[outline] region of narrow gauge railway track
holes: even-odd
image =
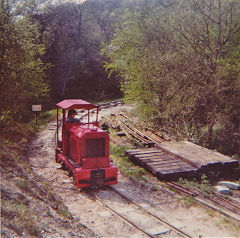
[[[117,107],[115,106],[122,105],[123,104],[122,100],[114,100],[116,101],[112,101],[98,104],[98,107],[99,105],[100,109],[104,109],[112,107]]]
[[[162,135],[158,135],[154,130],[146,127],[144,129],[140,129],[139,126],[141,124],[143,124],[138,120],[134,123],[132,122],[130,114],[127,112],[123,112],[119,113],[119,115],[122,119],[128,121],[128,123],[127,123],[132,129],[137,131],[145,137],[147,137],[147,138],[155,143],[160,143],[166,141],[173,140],[167,137]],[[138,126],[135,125],[137,124]]]
[[[123,113],[114,113],[112,114],[113,116],[114,114],[116,123],[117,123],[127,136],[130,139],[134,138],[135,139],[139,142],[140,142],[144,145],[145,145],[149,147],[154,146],[154,144],[163,142],[164,141],[165,141],[162,137],[156,134],[149,130],[148,131],[141,129],[137,128],[134,124],[129,122],[129,117]]]
[[[109,186],[101,190],[94,190],[96,191],[91,190],[88,194],[92,196],[97,202],[101,204],[119,217],[125,222],[143,233],[147,237],[186,237],[190,238],[191,236],[180,229],[169,223],[165,220],[156,215],[151,212],[146,208],[146,204],[139,204],[135,202],[130,198],[114,188]]]
[[[171,187],[183,194],[191,197],[202,204],[220,212],[240,222],[240,202],[234,200],[229,197],[229,199],[224,198],[220,195],[216,193],[212,192],[207,197],[201,190],[191,187],[193,188],[188,189],[181,186],[176,183],[169,182],[165,184],[169,187]],[[122,113],[116,113],[112,114],[116,118],[111,119],[112,123],[120,125],[119,126],[129,138],[134,138],[138,141],[146,145],[153,143],[155,144],[163,142],[170,139],[160,136],[149,130],[140,129],[131,121],[130,116],[126,113],[120,112]]]
[[[95,104],[99,106],[99,110],[111,108],[116,107],[120,105],[121,105],[125,104],[121,101],[123,100],[118,99],[120,100],[116,100],[103,103]],[[76,111],[81,112],[83,113],[79,119],[82,120],[86,119],[88,114],[88,112],[85,111],[87,110],[78,110]],[[97,111],[93,110],[89,113],[94,114]]]
[[[174,182],[166,182],[167,186],[172,188],[187,196],[191,197],[197,201],[214,209],[238,221],[240,221],[240,202],[230,199],[232,198],[226,199],[224,198],[220,195],[214,192],[210,193],[207,197],[201,190],[194,187],[186,188]]]
[[[173,188],[183,194],[191,197],[202,204],[203,204],[228,216],[240,222],[240,202],[230,198],[228,199],[223,198],[221,195],[214,192],[210,193],[207,197],[202,191],[198,189],[193,187],[189,188],[185,188],[176,183],[172,182],[168,182],[165,184],[169,187]],[[126,134],[129,134],[137,139],[138,141],[145,142],[146,139],[155,143],[156,144],[165,141],[163,138],[153,133],[150,134],[143,130],[138,129],[129,119],[128,115],[124,113],[117,113],[119,114],[114,114],[116,121]]]
[[[144,144],[144,145],[148,145],[149,146],[154,145],[155,141],[153,141],[148,137],[138,130],[137,130],[134,128],[129,126],[123,122],[118,115],[116,115],[118,124],[119,124],[122,129],[128,137],[132,136],[140,142]]]

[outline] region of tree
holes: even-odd
[[[15,5],[15,1],[7,1],[1,0],[0,19],[0,68],[1,76],[0,80],[1,92],[0,96],[1,118],[1,122],[24,121],[29,120],[31,111],[30,105],[33,103],[37,103],[44,102],[48,96],[49,89],[46,81],[44,80],[45,76],[45,71],[48,66],[42,62],[40,57],[44,54],[44,46],[39,43],[39,37],[38,24],[34,22],[27,16],[21,14],[20,9],[20,5]],[[26,10],[25,8],[21,10]]]
[[[166,22],[161,22],[161,19],[168,14],[168,7],[164,11],[159,8],[144,8],[142,6],[133,12],[129,11],[126,11],[116,28],[113,40],[102,49],[102,53],[109,59],[106,62],[105,67],[109,74],[115,73],[122,78],[122,89],[124,93],[125,100],[130,101],[136,101],[138,110],[139,110],[145,118],[154,118],[158,121],[159,110],[161,110],[160,104],[163,104],[158,100],[164,95],[166,84],[165,80],[160,80],[161,75],[164,70],[159,62],[163,59],[164,55],[169,53],[170,49],[175,49],[173,42],[172,34],[167,27]]]
[[[210,147],[213,145],[213,127],[224,118],[228,118],[227,122],[236,112],[232,113],[229,109],[230,104],[235,103],[234,109],[239,112],[239,76],[239,65],[240,61],[239,54],[232,61],[231,53],[238,52],[239,46],[239,36],[240,24],[240,5],[239,1],[227,1],[223,0],[205,1],[200,1],[191,0],[187,1],[180,1],[175,13],[174,20],[175,24],[174,27],[180,40],[178,41],[182,46],[185,52],[188,48],[195,58],[199,58],[197,63],[198,73],[200,77],[194,84],[194,88],[198,88],[195,95],[196,99],[194,114],[195,118],[194,121],[201,124],[207,124],[208,128],[208,143]],[[234,122],[239,127],[240,120],[239,119]],[[238,37],[238,44],[236,40]]]
[[[100,46],[102,41],[108,40],[111,35],[111,12],[118,5],[113,1],[88,1],[78,4],[69,2],[50,7],[51,9],[42,14],[34,16],[41,21],[42,31],[42,42],[46,43],[46,49],[45,61],[50,62],[53,66],[48,72],[48,77],[51,83],[54,95],[54,100],[59,100],[63,98],[83,98],[93,100],[105,99],[114,95],[119,95],[118,81],[114,80],[108,78],[106,73],[103,68],[102,61],[102,57],[100,54]]]
[[[240,5],[239,1],[216,0],[206,1],[184,0],[180,1],[171,1],[171,5],[163,3],[154,9],[145,5],[132,12],[128,12],[119,24],[112,41],[102,50],[108,58],[106,69],[111,73],[117,73],[122,79],[122,88],[126,97],[137,102],[141,111],[149,117],[157,125],[162,124],[174,130],[181,138],[201,139],[206,126],[208,133],[208,145],[211,149],[214,145],[213,134],[214,128],[219,127],[223,129],[229,127],[229,121],[234,131],[239,131],[240,120],[239,96],[240,92],[239,83],[239,49]]]

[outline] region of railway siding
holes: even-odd
[[[160,179],[174,179],[182,177],[183,178],[201,175],[202,173],[215,172],[230,171],[233,169],[238,167],[238,160],[232,159],[232,158],[219,153],[200,146],[188,141],[175,141],[171,139],[164,139],[164,137],[150,131],[142,128],[143,126],[135,125],[127,113],[114,113],[114,120],[124,132],[130,140],[137,140],[144,145],[149,147],[149,149],[145,149],[127,150],[126,153],[130,159],[152,173]]]

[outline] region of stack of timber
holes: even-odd
[[[193,166],[198,169],[199,169],[199,172],[214,172],[226,170],[230,170],[234,168],[238,167],[238,161],[222,154],[197,145],[188,141],[183,141],[179,142],[164,142],[157,145],[155,146],[159,149],[165,151],[170,154],[172,154],[180,158],[187,163],[191,164]]]
[[[205,148],[192,143],[188,141],[176,142],[172,141],[168,141],[155,145],[155,148],[151,149],[143,149],[127,150],[126,153],[128,155],[129,159],[152,173],[156,176],[161,179],[167,180],[176,179],[181,177],[184,178],[201,175],[202,173],[215,172],[219,172],[233,169],[238,167],[238,161],[219,153]]]
[[[191,176],[195,176],[197,172],[197,169],[177,157],[178,156],[171,155],[161,150],[156,149],[150,150],[143,150],[138,149],[134,150],[127,150],[126,153],[130,159],[134,162],[147,170],[152,173],[159,178],[167,180],[180,177],[185,178]]]

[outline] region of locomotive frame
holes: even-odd
[[[57,122],[56,141],[57,139],[56,148],[56,162],[61,164],[63,168],[67,170],[70,176],[73,176],[75,183],[78,188],[89,187],[98,187],[102,185],[106,185],[117,184],[118,168],[111,164],[109,156],[109,146],[110,140],[107,132],[99,128],[98,117],[100,107],[80,99],[67,99],[56,104],[57,108]],[[87,123],[79,122],[68,123],[66,119],[66,112],[71,109],[79,109],[87,111]],[[59,112],[62,108],[62,125],[60,122]],[[95,111],[95,120],[91,121],[90,117]]]

